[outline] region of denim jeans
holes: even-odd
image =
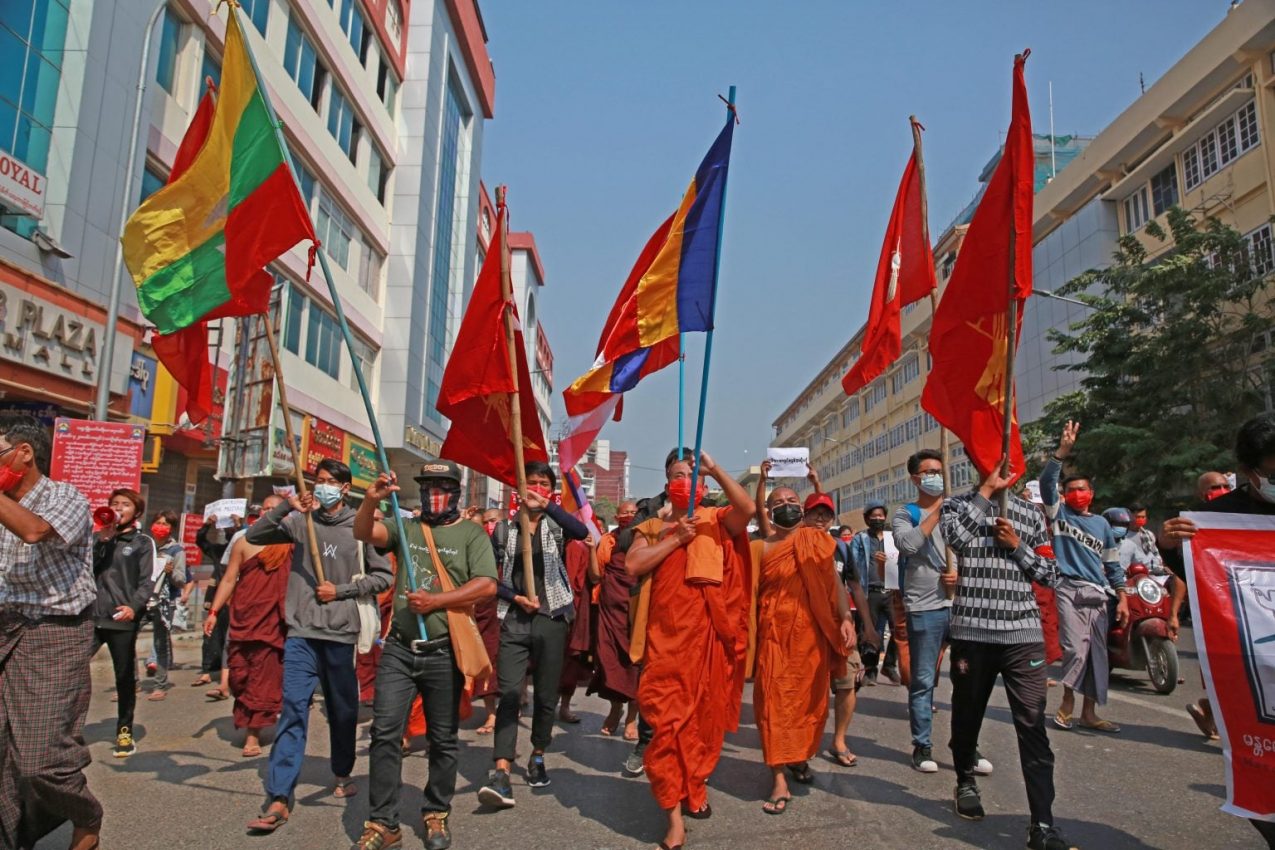
[[[282,708],[276,728],[276,738],[271,750],[266,792],[270,798],[290,800],[298,780],[305,754],[312,697],[317,687],[322,687],[329,729],[331,770],[334,776],[349,776],[354,766],[356,729],[358,708],[358,686],[354,666],[354,644],[317,639],[291,637],[285,641]]]
[[[421,695],[429,746],[427,781],[423,795],[422,812],[449,812],[457,781],[459,705],[464,684],[463,677],[455,664],[450,646],[429,654],[415,654],[391,637],[386,640],[377,673],[371,733],[369,783],[369,820],[394,830],[399,824],[399,802],[402,785],[402,738],[414,697]]]
[[[944,607],[939,609],[907,613],[907,628],[909,639],[910,656],[909,713],[913,747],[932,747],[932,737],[933,697],[938,675],[938,666],[942,648],[948,638],[950,619],[950,607]]]

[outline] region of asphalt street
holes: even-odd
[[[817,777],[813,787],[794,786],[795,799],[784,816],[767,816],[759,807],[769,788],[747,692],[741,730],[730,737],[709,786],[714,817],[691,824],[688,848],[992,848],[1023,848],[1027,806],[1004,692],[998,686],[982,731],[981,751],[995,763],[995,774],[980,781],[988,817],[979,823],[962,822],[951,812],[954,781],[947,743],[950,687],[945,675],[939,688],[935,735],[939,774],[921,775],[911,769],[905,690],[887,683],[862,689],[850,744],[860,764],[846,770],[821,757],[813,762]],[[172,850],[176,848],[346,848],[358,837],[366,814],[368,709],[359,727],[358,796],[348,801],[332,797],[327,762],[327,732],[320,705],[313,710],[309,748],[291,822],[271,837],[247,837],[243,827],[263,803],[262,780],[269,756],[244,760],[228,702],[206,702],[203,688],[188,687],[197,674],[199,642],[188,632],[178,639],[176,686],[162,703],[139,699],[136,728],[139,751],[126,761],[111,758],[115,704],[110,701],[112,677],[105,649],[93,662],[94,693],[85,732],[93,757],[88,780],[106,809],[102,846],[108,850]],[[1155,695],[1142,673],[1117,674],[1105,715],[1123,726],[1122,734],[1049,731],[1056,758],[1056,818],[1072,842],[1088,850],[1138,850],[1142,848],[1252,848],[1264,846],[1250,824],[1219,812],[1226,785],[1220,747],[1203,741],[1183,708],[1202,693],[1190,631],[1185,629],[1180,648],[1184,681],[1170,697]],[[475,794],[490,764],[490,739],[475,735],[482,709],[462,729],[461,773],[452,820],[456,848],[651,848],[662,836],[662,818],[642,778],[623,778],[619,769],[629,745],[598,733],[607,704],[581,694],[574,705],[584,722],[575,727],[559,725],[547,759],[552,785],[535,791],[525,786],[520,766],[514,776],[515,809],[495,812],[479,809]],[[427,760],[419,751],[404,762],[403,816],[406,848],[422,847],[417,813]],[[40,843],[40,850],[65,847],[70,828],[65,827]],[[525,717],[520,749],[529,751]],[[1051,688],[1050,709],[1057,707],[1058,691]],[[139,653],[150,646],[144,634]]]

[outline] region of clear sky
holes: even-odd
[[[931,231],[936,237],[975,193],[981,168],[997,149],[1008,124],[1012,55],[1030,46],[1027,76],[1035,132],[1048,133],[1048,82],[1053,81],[1055,133],[1097,134],[1139,95],[1139,73],[1148,87],[1225,16],[1230,0],[1072,0],[1068,2],[762,2],[758,0],[649,0],[642,2],[484,0],[482,9],[497,77],[495,117],[485,129],[482,172],[487,185],[508,184],[512,228],[534,231],[548,278],[539,309],[555,354],[555,432],[563,420],[561,391],[590,366],[606,314],[642,246],[656,226],[674,210],[725,116],[718,94],[736,84],[741,122],[734,139],[704,447],[732,474],[760,461],[773,434],[772,422],[864,321],[885,223],[911,144],[907,116],[915,112],[924,125]],[[624,420],[603,429],[615,448],[629,451],[637,496],[659,492],[663,458],[677,440],[677,372],[673,366],[627,393]],[[703,339],[695,334],[688,359],[688,444],[693,440]]]

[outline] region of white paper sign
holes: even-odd
[[[286,499],[296,495],[296,489],[295,485],[274,485],[272,489],[274,495],[282,497]]]
[[[1043,504],[1043,500],[1041,496],[1040,484],[1038,480],[1030,480],[1024,485],[1027,492],[1028,500],[1034,504],[1038,505]]]
[[[242,497],[237,499],[223,499],[208,503],[205,507],[204,514],[205,521],[209,516],[216,515],[216,528],[228,528],[233,526],[232,516],[245,517],[247,509],[247,499]]]
[[[767,452],[767,459],[772,463],[768,478],[804,478],[808,475],[809,449],[805,447],[768,447]]]

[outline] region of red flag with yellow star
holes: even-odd
[[[929,346],[933,364],[922,397],[922,406],[963,442],[966,454],[984,478],[997,464],[1002,456],[1005,393],[1014,391],[1006,386],[1010,300],[1018,301],[1017,324],[1021,327],[1023,304],[1032,291],[1032,205],[1034,190],[1034,153],[1029,109],[1024,78],[1025,53],[1014,58],[1012,116],[1003,154],[976,210],[933,321]],[[1011,473],[1023,473],[1025,466],[1015,411],[1012,416],[1009,456]]]
[[[508,251],[504,236],[505,223],[502,208],[488,252],[464,316],[440,386],[437,410],[450,420],[450,428],[439,455],[511,486],[516,486],[516,468],[512,436],[510,395],[515,388],[504,324],[504,309],[513,310],[515,323],[517,383],[522,430],[524,462],[549,460],[534,398],[526,356],[526,347],[514,303],[506,303],[502,294],[501,251]]]

